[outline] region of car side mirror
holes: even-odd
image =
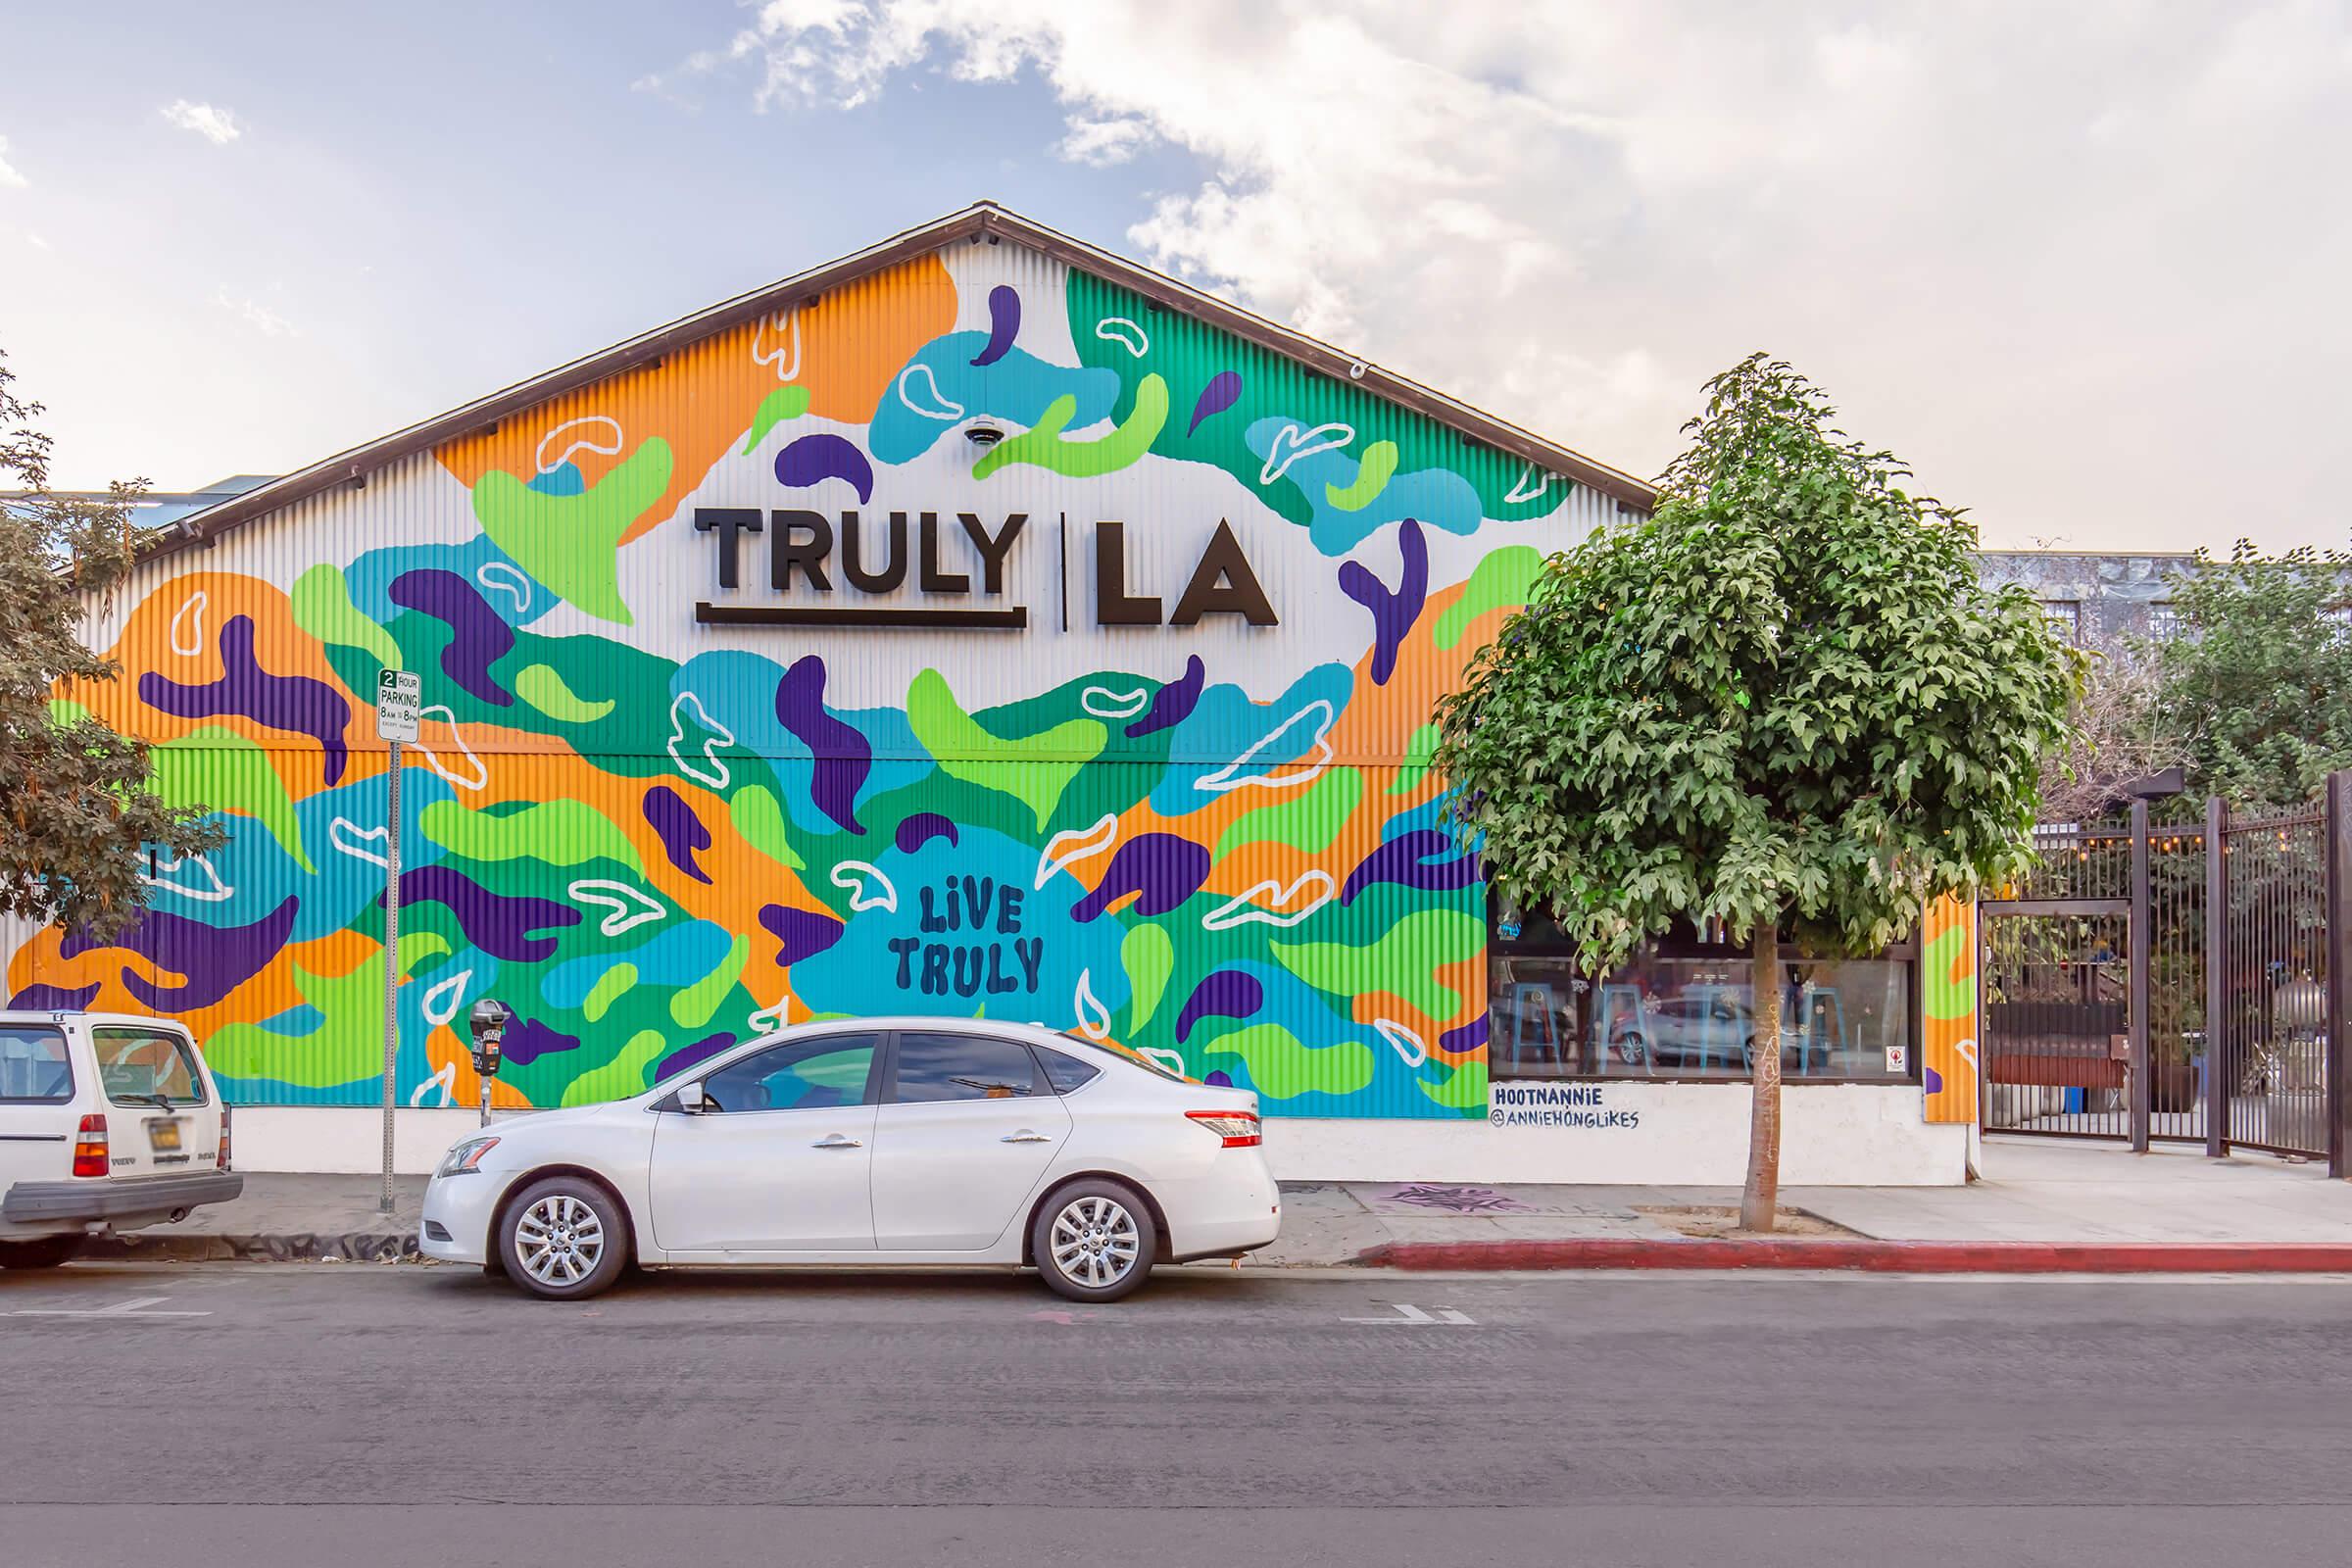
[[[709,1108],[703,1083],[698,1080],[689,1080],[678,1088],[674,1095],[679,1110],[689,1114],[701,1114]]]

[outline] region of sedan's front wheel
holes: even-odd
[[[500,1258],[509,1277],[531,1294],[554,1299],[579,1299],[599,1294],[615,1281],[627,1263],[626,1216],[618,1202],[603,1187],[577,1177],[557,1175],[529,1186],[509,1207],[499,1235]]]
[[[1137,1194],[1121,1183],[1102,1179],[1083,1179],[1054,1192],[1038,1213],[1031,1235],[1033,1258],[1049,1288],[1068,1299],[1090,1302],[1111,1302],[1134,1293],[1147,1279],[1156,1254],[1157,1240],[1150,1211]]]

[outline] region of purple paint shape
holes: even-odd
[[[778,940],[779,948],[774,961],[778,966],[787,967],[825,951],[840,940],[846,928],[842,921],[828,914],[770,904],[762,906],[759,916],[761,925]]]
[[[1070,917],[1084,923],[1100,917],[1111,904],[1130,894],[1140,894],[1134,912],[1147,918],[1173,910],[1200,890],[1209,871],[1212,858],[1208,848],[1171,834],[1147,832],[1120,843],[1100,886],[1073,904]]]
[[[225,674],[204,685],[184,685],[152,670],[141,673],[138,690],[142,701],[161,711],[184,718],[235,715],[251,718],[265,727],[312,736],[322,749],[325,785],[338,784],[345,770],[344,735],[351,718],[351,704],[334,688],[311,677],[274,675],[262,668],[255,655],[255,624],[250,616],[237,615],[221,628],[219,645]]]
[[[1195,406],[1187,432],[1188,440],[1204,419],[1233,406],[1241,394],[1243,383],[1239,372],[1228,369],[1217,373],[1204,386]]]
[[[440,668],[456,685],[479,701],[496,707],[512,706],[514,699],[491,674],[491,666],[515,647],[514,631],[463,576],[440,568],[421,568],[403,573],[392,582],[387,593],[393,603],[438,619],[450,627],[452,637],[440,655]]]
[[[991,324],[990,336],[986,345],[969,363],[974,367],[987,367],[997,362],[1011,348],[1020,324],[1021,307],[1017,291],[1009,285],[1000,284],[992,288],[988,297]]]
[[[950,818],[938,812],[916,812],[900,822],[896,832],[896,845],[901,852],[912,855],[933,838],[945,838],[952,847],[959,847],[958,829]]]
[[[405,871],[400,879],[403,905],[431,902],[450,907],[467,941],[492,956],[508,961],[540,962],[554,954],[558,945],[556,938],[529,936],[534,929],[575,926],[582,918],[578,908],[535,897],[500,895],[484,888],[455,868],[437,864]]]
[[[1375,638],[1371,672],[1375,685],[1384,685],[1393,674],[1401,645],[1425,607],[1428,579],[1427,544],[1417,519],[1407,517],[1397,530],[1403,569],[1398,587],[1392,591],[1373,572],[1355,561],[1343,562],[1337,577],[1344,592],[1366,608],[1373,615]]]
[[[1923,1086],[1925,1094],[1932,1095],[1941,1092],[1945,1084],[1941,1074],[1936,1068],[1923,1066]]]
[[[1198,704],[1204,686],[1204,665],[1199,655],[1189,656],[1185,673],[1178,681],[1161,686],[1153,695],[1151,705],[1143,715],[1127,726],[1124,732],[1128,738],[1138,738],[1172,727],[1190,715]]]
[[[721,1032],[705,1037],[666,1055],[658,1064],[650,1082],[657,1083],[677,1072],[682,1071],[713,1056],[738,1043],[733,1033]]]
[[[1205,1085],[1219,1087],[1232,1087],[1232,1080],[1229,1074],[1221,1069],[1209,1072],[1202,1081]]]
[[[86,1009],[101,990],[102,982],[93,982],[87,987],[76,989],[62,988],[45,983],[36,983],[17,992],[9,1003],[9,1007],[29,1010],[55,1010],[77,1011]]]
[[[216,1005],[237,987],[265,969],[281,949],[293,924],[300,901],[290,894],[271,913],[249,925],[223,928],[158,909],[149,909],[113,941],[101,943],[84,929],[68,934],[60,945],[60,957],[71,958],[86,952],[109,947],[136,954],[160,970],[186,977],[181,985],[158,985],[125,968],[122,973],[123,986],[146,1007],[159,1012],[192,1011]]]
[[[576,1050],[581,1043],[577,1038],[558,1032],[536,1018],[524,1020],[507,1031],[502,1044],[502,1057],[508,1064],[524,1065],[540,1057]]]
[[[661,838],[669,863],[697,881],[710,885],[711,879],[693,858],[698,853],[711,848],[712,835],[689,804],[664,783],[648,792],[641,804],[643,815]]]
[[[1442,1035],[1440,1041],[1441,1051],[1457,1054],[1472,1051],[1486,1044],[1489,1038],[1489,1022],[1486,1015],[1481,1014],[1470,1021]]]
[[[809,749],[813,759],[811,797],[820,810],[850,833],[864,834],[856,812],[857,796],[870,771],[871,750],[863,734],[827,711],[822,702],[827,670],[820,656],[808,655],[795,662],[779,681],[773,704],[780,723]]]
[[[1176,1025],[1176,1039],[1183,1044],[1200,1020],[1210,1017],[1246,1018],[1254,1014],[1264,1003],[1263,987],[1254,976],[1241,970],[1219,970],[1205,977],[1188,999],[1180,1012]]]
[[[1376,884],[1394,884],[1421,891],[1451,891],[1473,885],[1477,875],[1476,857],[1461,854],[1450,834],[1433,829],[1414,829],[1385,843],[1366,856],[1349,874],[1340,893],[1340,904],[1345,906],[1366,888]]]
[[[843,479],[855,488],[862,505],[870,501],[876,480],[870,461],[854,443],[834,433],[817,433],[797,438],[777,454],[773,466],[778,483],[795,488],[811,486],[828,479]]]

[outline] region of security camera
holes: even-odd
[[[975,421],[966,426],[963,433],[966,439],[977,451],[983,453],[1000,443],[1004,438],[1004,431],[998,427],[985,421]]]

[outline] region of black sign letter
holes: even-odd
[[[695,527],[702,531],[716,531],[718,538],[717,581],[721,589],[739,588],[739,538],[741,533],[760,533],[762,525],[761,514],[757,509],[718,509],[697,508],[694,514]]]
[[[1004,562],[1012,545],[1017,539],[1027,519],[1026,514],[1015,513],[1008,515],[1000,533],[994,538],[989,537],[976,515],[961,512],[958,516],[964,531],[982,562],[984,590],[988,595],[997,595],[1003,591]]]
[[[1104,520],[1097,523],[1096,565],[1097,619],[1099,625],[1160,625],[1162,603],[1157,597],[1130,596],[1126,591],[1124,561],[1123,522]]]
[[[805,510],[777,510],[770,513],[774,530],[771,536],[771,585],[780,592],[792,587],[792,567],[799,564],[815,590],[827,592],[832,588],[823,564],[833,545],[833,526],[823,514]],[[805,544],[796,536],[805,531],[811,537]]]
[[[1272,626],[1279,622],[1228,521],[1222,520],[1178,603],[1169,625],[1195,625],[1206,613],[1241,614],[1251,625]]]

